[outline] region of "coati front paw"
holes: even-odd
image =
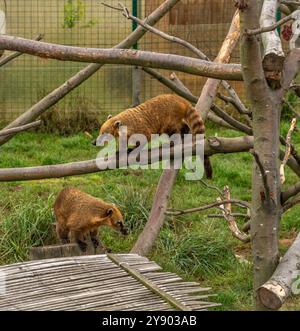
[[[113,250],[107,247],[105,247],[105,253],[111,253],[112,251]]]
[[[77,241],[77,243],[79,247],[82,252],[86,252],[87,248],[87,246],[88,246],[86,242],[82,241]]]
[[[99,247],[100,243],[98,239],[94,238],[91,239],[94,247],[96,249]]]

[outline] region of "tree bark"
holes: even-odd
[[[6,129],[27,124],[33,121],[52,106],[54,105],[69,93],[89,78],[101,68],[102,64],[91,64],[80,71],[68,80],[62,85],[50,93],[11,123],[4,129]],[[154,25],[180,1],[178,0],[167,0],[162,4],[146,18],[149,25]],[[139,39],[143,37],[146,32],[143,28],[139,27],[120,43],[115,47],[120,49],[129,48],[133,46]],[[2,145],[13,137],[13,135],[0,138],[0,146]]]
[[[175,70],[191,74],[221,79],[232,80],[242,80],[241,69],[240,65],[236,64],[222,64],[183,56],[135,50],[121,49],[114,48],[110,49],[92,48],[85,48],[61,45],[39,42],[27,39],[5,35],[0,35],[0,48],[8,50],[18,51],[24,53],[45,58],[49,58],[64,61],[87,62],[103,64],[116,64],[131,65],[164,69]]]
[[[300,276],[300,234],[299,234],[292,245],[282,259],[279,264],[271,278],[264,284],[259,288],[258,293],[261,302],[268,308],[274,310],[278,310],[283,304],[290,294],[294,287],[299,295],[300,289],[295,285],[299,285],[300,282],[295,282],[296,278]]]
[[[145,227],[142,232],[139,236],[137,241],[131,251],[131,253],[135,253],[143,256],[148,255],[154,243],[159,234],[160,230],[163,225],[165,218],[165,213],[167,209],[169,197],[170,195],[178,173],[178,170],[170,169],[164,171],[159,181],[157,189],[152,207],[149,218],[147,222]]]
[[[256,291],[271,277],[279,261],[278,240],[278,229],[281,216],[280,191],[279,160],[279,130],[280,108],[281,103],[278,99],[277,95],[269,88],[264,75],[261,58],[260,46],[258,38],[254,36],[248,36],[244,34],[241,41],[241,60],[246,91],[251,105],[253,117],[254,149],[258,156],[267,174],[267,180],[271,195],[270,200],[264,197],[264,187],[260,171],[256,162],[253,166],[252,187],[251,227],[252,249],[254,268],[254,289],[257,309],[264,309],[264,308]],[[241,31],[256,29],[259,25],[259,7],[255,0],[249,0],[247,8],[241,12]]]
[[[214,63],[228,63],[230,59],[232,52],[236,45],[239,40],[240,34],[240,26],[239,22],[240,22],[239,12],[237,11],[234,16],[232,22],[230,29],[225,39],[217,57]],[[196,105],[196,109],[200,112],[202,119],[205,120],[217,94],[218,88],[221,82],[220,80],[212,79],[208,79],[205,84],[203,88],[199,99]]]

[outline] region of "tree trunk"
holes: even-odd
[[[277,95],[269,88],[264,75],[262,64],[259,39],[255,36],[250,37],[243,34],[241,45],[241,60],[246,91],[252,108],[253,118],[254,148],[267,175],[267,181],[270,191],[270,197],[266,196],[261,173],[256,163],[253,166],[252,191],[251,222],[251,227],[252,249],[254,268],[254,289],[257,309],[264,309],[259,297],[256,292],[272,275],[278,263],[279,258],[278,243],[278,229],[281,216],[280,191],[279,160],[279,128],[280,110],[281,104],[278,100]],[[241,31],[248,29],[259,28],[259,7],[256,0],[249,0],[247,8],[241,12]]]
[[[260,300],[267,308],[275,310],[279,309],[288,297],[293,289],[298,295],[300,291],[299,285],[299,281],[295,281],[300,275],[300,234],[299,234],[292,245],[282,259],[276,270],[271,278],[263,285],[259,288],[258,293]]]

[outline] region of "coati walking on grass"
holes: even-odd
[[[100,127],[100,135],[109,134],[117,138],[119,135],[119,130],[121,126],[127,126],[127,139],[134,134],[143,134],[149,142],[151,138],[151,134],[167,134],[170,136],[176,133],[187,133],[187,128],[191,131],[193,135],[200,134],[204,134],[205,130],[204,124],[199,113],[196,110],[187,100],[179,96],[170,94],[158,96],[147,101],[134,108],[130,108],[122,112],[115,116],[109,116],[106,122]],[[206,155],[204,158],[204,166],[207,179],[208,178],[212,178],[212,168],[209,160]]]
[[[86,251],[87,245],[85,239],[85,235],[90,235],[94,246],[96,249],[100,243],[97,237],[99,226],[108,226],[125,235],[127,235],[128,231],[125,226],[122,214],[114,204],[104,202],[103,200],[98,199],[75,188],[66,188],[59,193],[54,205],[54,210],[56,218],[56,228],[57,234],[62,243],[68,243],[70,232],[74,234],[75,239],[82,251]]]

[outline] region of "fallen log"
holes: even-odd
[[[260,299],[264,306],[270,309],[274,310],[278,310],[283,304],[293,290],[299,294],[300,290],[298,287],[300,282],[295,280],[300,276],[300,234],[299,234],[292,245],[282,259],[276,269],[272,277],[263,285],[258,289],[258,295]]]

